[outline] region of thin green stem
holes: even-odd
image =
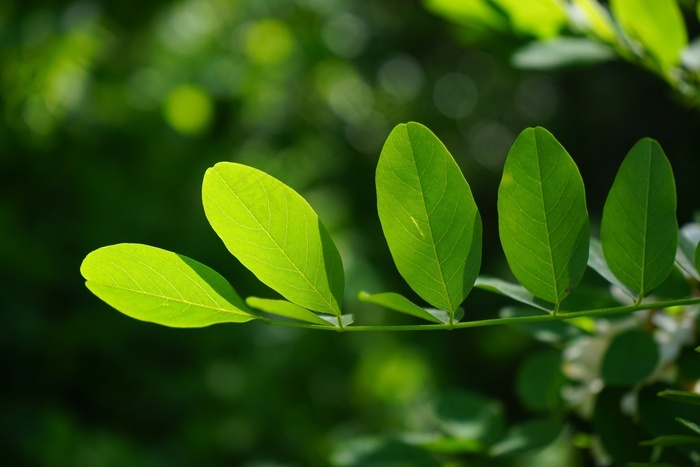
[[[348,332],[411,331],[444,330],[491,326],[498,325],[532,323],[558,321],[563,321],[575,318],[622,314],[649,309],[661,309],[673,307],[700,304],[700,298],[689,298],[687,299],[670,300],[658,302],[571,312],[560,311],[555,314],[488,319],[447,324],[390,325],[366,326],[346,326],[341,329],[335,326],[326,326],[288,321],[278,321],[265,318],[259,318],[263,323],[292,327],[308,329],[328,330]]]

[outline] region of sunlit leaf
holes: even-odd
[[[81,266],[81,273],[86,280],[86,285],[94,294],[119,311],[133,318],[173,327],[197,327],[226,322],[245,322],[256,318],[231,285],[218,273],[206,266],[185,256],[150,246],[138,244],[119,244],[101,248],[88,254]]]
[[[677,0],[611,0],[611,10],[622,29],[629,37],[640,42],[655,58],[664,70],[678,64],[680,57],[680,53],[687,44],[687,33],[684,21]]]
[[[486,276],[479,276],[475,283],[475,287],[502,295],[531,306],[547,311],[551,309],[550,305],[534,296],[520,285],[497,278]]]
[[[433,308],[423,308],[415,304],[405,297],[399,294],[391,292],[375,294],[369,294],[365,292],[360,292],[359,297],[362,301],[382,306],[389,309],[440,324],[448,324],[450,321],[450,315],[447,311]],[[455,312],[452,322],[457,322],[463,317],[464,313],[462,308],[458,308]]]
[[[611,48],[605,45],[586,38],[559,37],[543,41],[537,41],[529,43],[516,51],[511,58],[511,62],[516,68],[538,70],[548,70],[573,66],[593,64],[615,58],[615,53]]]
[[[564,428],[562,424],[553,420],[538,419],[528,421],[513,427],[505,437],[490,449],[491,456],[512,456],[543,448],[554,442],[562,432]]]
[[[535,296],[552,303],[557,307],[580,281],[585,271],[589,247],[589,225],[583,183],[577,167],[566,151],[547,130],[539,127],[524,130],[515,141],[506,159],[503,176],[498,193],[499,232],[504,252],[513,273],[526,289]]]
[[[566,12],[567,4],[562,0],[531,0],[524,2],[521,0],[491,0],[500,8],[507,12],[513,28],[516,32],[525,35],[531,35],[540,39],[545,39],[555,36],[568,22],[568,18]]]
[[[659,357],[658,346],[651,335],[641,330],[631,330],[615,336],[608,348],[602,361],[601,376],[607,385],[614,386],[631,386],[643,380],[650,375],[655,368]]]
[[[617,37],[614,26],[607,10],[596,0],[573,0],[572,3],[584,20],[584,28],[589,31],[602,40],[609,43],[613,43]]]
[[[670,164],[657,142],[646,138],[639,141],[630,151],[621,165],[604,206],[601,227],[601,242],[606,261],[610,269],[618,279],[641,298],[666,280],[674,265],[678,241],[678,227],[676,219],[676,197],[675,184]]]
[[[508,20],[504,13],[496,7],[488,0],[424,0],[425,8],[446,18],[451,21],[466,26],[463,31],[459,31],[469,40],[477,40],[490,37],[493,33],[504,32],[509,30]]]
[[[437,137],[425,127],[417,123],[399,124],[390,134],[381,153],[376,172],[376,181],[379,218],[393,258],[400,273],[415,292],[427,302],[437,308],[453,313],[469,293],[480,269],[482,228],[480,216],[468,184],[451,155]]]
[[[277,300],[254,297],[248,297],[245,302],[251,307],[272,314],[300,321],[321,325],[329,325],[330,323],[315,313],[285,300]]]
[[[203,184],[203,202],[206,215],[210,223],[231,253],[263,282],[293,303],[311,310],[339,315],[344,289],[344,274],[341,258],[330,236],[309,204],[295,191],[278,180],[261,171],[241,164],[222,162],[207,170]]]

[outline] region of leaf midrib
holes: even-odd
[[[647,145],[649,146],[647,174],[646,181],[645,200],[644,221],[642,241],[642,257],[640,289],[640,299],[644,296],[645,278],[646,270],[647,242],[647,238],[649,219],[649,207],[651,184],[651,166],[652,152],[653,148],[652,145]]]
[[[438,255],[433,232],[430,215],[427,208],[427,204],[425,198],[425,193],[422,181],[423,180],[419,172],[412,139],[406,127],[406,133],[409,140],[409,144],[411,152],[413,164],[420,188],[421,199],[428,222],[428,231],[430,235],[432,252],[440,275],[440,281],[443,291],[443,297],[449,305],[450,313],[454,312],[454,309],[445,280],[442,268]]]
[[[330,310],[336,311],[336,310],[331,301],[327,300],[323,293],[321,293],[318,289],[301,270],[297,265],[287,254],[277,241],[248,208],[233,188],[219,172],[216,168],[214,171],[247,212],[265,233],[283,255],[288,262],[295,268],[297,272],[311,287],[316,293],[323,300]],[[308,256],[308,240],[306,252]],[[218,202],[217,202],[210,197],[218,206]],[[329,283],[329,292],[332,294]]]

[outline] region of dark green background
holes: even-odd
[[[413,297],[394,268],[376,216],[373,173],[383,140],[395,124],[417,120],[432,129],[454,154],[474,192],[484,223],[484,273],[508,275],[497,237],[496,194],[503,160],[514,138],[524,127],[541,125],[553,132],[581,168],[594,230],[606,195],[624,155],[641,136],[659,140],[674,168],[679,197],[679,222],[689,222],[698,204],[697,176],[700,172],[699,112],[685,107],[662,82],[638,68],[618,62],[545,74],[513,70],[507,55],[520,41],[502,38],[474,46],[458,42],[452,26],[426,12],[418,2],[342,0],[219,0],[87,2],[31,2],[11,0],[0,3],[0,283],[2,390],[0,451],[5,465],[77,466],[278,465],[326,465],[335,445],[357,436],[398,431],[410,426],[410,412],[422,402],[452,389],[470,389],[502,400],[510,422],[527,417],[527,410],[516,401],[515,373],[524,355],[543,348],[520,330],[507,327],[428,333],[339,334],[270,327],[256,322],[180,331],[132,320],[109,308],[88,292],[78,271],[82,258],[94,248],[118,242],[148,243],[196,258],[225,275],[242,295],[275,296],[232,258],[206,222],[199,193],[204,170],[220,160],[242,162],[270,172],[308,197],[338,243],[346,265],[348,309],[363,323],[400,323],[408,320],[354,300],[358,291],[398,291]],[[166,108],[183,85],[211,103],[211,117],[189,134],[169,124]],[[494,316],[502,302],[477,290],[465,301],[466,319]],[[262,24],[285,36],[261,39],[256,57],[254,30]],[[279,56],[263,55],[284,41]]]

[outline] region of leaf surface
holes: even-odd
[[[624,32],[633,39],[639,41],[655,58],[664,70],[678,64],[681,52],[687,44],[688,38],[685,24],[677,0],[611,0],[611,7],[613,14]]]
[[[475,287],[505,296],[522,303],[547,311],[551,308],[548,303],[537,298],[520,285],[516,284],[497,278],[486,276],[479,276],[475,283]]]
[[[615,286],[632,299],[636,298],[636,294],[632,291],[619,280],[614,275],[607,264],[600,241],[595,238],[590,238],[588,265],[602,277]]]
[[[362,301],[382,306],[386,308],[439,324],[448,324],[450,321],[450,316],[447,311],[433,308],[423,308],[415,304],[405,297],[399,294],[391,292],[373,294],[369,294],[365,292],[360,292],[359,297]],[[457,322],[464,314],[462,308],[457,308],[452,322]]]
[[[251,307],[271,314],[309,323],[327,326],[329,322],[313,312],[288,301],[282,300],[267,299],[255,297],[248,297],[245,302]]]
[[[641,381],[650,375],[656,366],[659,356],[659,351],[656,343],[651,335],[641,330],[631,330],[615,336],[612,341],[604,356],[601,369],[601,376],[607,385],[614,386],[631,386]]]
[[[453,313],[469,293],[477,276],[481,261],[482,226],[481,219],[469,186],[453,158],[437,137],[425,127],[417,123],[399,124],[390,134],[384,146],[377,166],[376,181],[379,218],[393,258],[401,275],[418,295],[434,307]]]
[[[133,318],[173,327],[200,327],[223,322],[245,322],[256,318],[231,285],[220,275],[209,267],[182,255],[150,246],[138,244],[118,244],[101,248],[88,254],[81,266],[81,273],[86,280],[86,285],[94,294],[119,311]]]
[[[230,252],[260,280],[291,302],[314,311],[329,313],[339,316],[344,289],[344,275],[342,262],[339,253],[330,236],[309,204],[296,191],[264,172],[241,164],[222,162],[207,170],[203,185],[203,203],[207,218]]]
[[[675,184],[670,164],[657,142],[646,138],[639,141],[630,151],[621,165],[604,206],[601,227],[601,240],[604,256],[610,269],[618,279],[641,298],[666,280],[673,267],[678,243],[678,227],[676,217],[676,197]]]
[[[547,130],[539,127],[524,130],[515,141],[506,159],[503,176],[498,193],[499,234],[506,258],[515,277],[533,295],[558,306],[579,282],[585,272],[589,246],[589,224],[583,182],[577,167],[566,151]]]
[[[585,22],[585,28],[604,41],[612,44],[616,40],[617,36],[608,11],[596,0],[573,0],[572,3],[576,8]]]

